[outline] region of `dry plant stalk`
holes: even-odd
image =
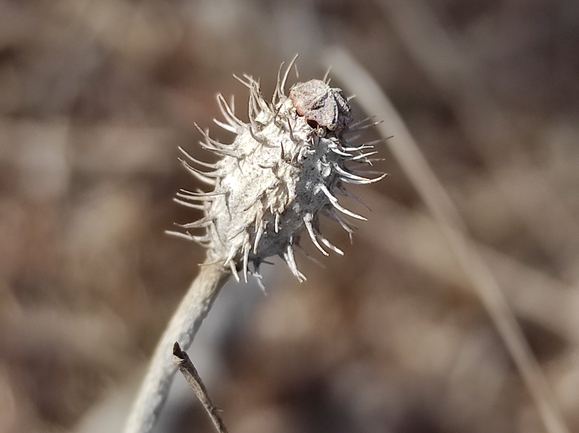
[[[209,396],[209,394],[201,378],[186,352],[182,350],[176,341],[173,348],[173,362],[179,369],[189,384],[194,393],[208,414],[215,428],[218,433],[228,433],[227,429],[219,413],[219,409],[215,406]]]
[[[199,274],[173,317],[156,350],[126,425],[124,433],[145,433],[150,432],[161,409],[176,369],[171,360],[173,344],[177,341],[186,351],[216,296],[230,274],[239,281],[239,272],[246,283],[250,273],[260,282],[259,266],[269,257],[279,255],[301,283],[306,277],[298,270],[294,256],[294,247],[299,247],[300,237],[305,232],[319,251],[327,257],[329,249],[339,254],[344,254],[319,232],[319,217],[324,215],[336,221],[351,235],[353,230],[344,216],[360,220],[367,218],[341,206],[336,194],[356,198],[346,190],[344,184],[371,184],[385,177],[367,178],[359,168],[373,163],[375,153],[372,143],[352,145],[348,135],[374,126],[369,118],[353,125],[350,105],[340,89],[330,87],[327,79],[297,83],[285,94],[286,81],[295,59],[281,75],[281,67],[271,103],[264,100],[259,82],[248,76],[237,79],[249,89],[248,124],[235,116],[233,99],[229,105],[220,94],[217,99],[226,122],[214,121],[236,136],[232,144],[224,144],[210,138],[208,131],[200,130],[206,140],[200,144],[203,148],[222,157],[217,163],[210,164],[196,160],[182,149],[184,166],[198,179],[214,188],[209,193],[181,190],[177,195],[176,202],[204,211],[204,217],[197,221],[179,226],[184,231],[175,234],[198,243],[207,248],[207,257]],[[190,232],[198,228],[205,231],[201,236]]]

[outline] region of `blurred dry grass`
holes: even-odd
[[[245,90],[230,76],[246,72],[261,77],[266,92],[271,92],[279,63],[300,52],[298,66],[305,79],[324,73],[320,59],[327,45],[340,45],[351,51],[390,95],[466,222],[469,231],[504,290],[543,369],[571,431],[579,431],[579,50],[579,8],[574,0],[430,2],[436,20],[426,21],[424,3],[385,1],[176,1],[0,0],[0,384],[0,431],[8,433],[118,431],[112,419],[124,417],[123,404],[110,404],[120,392],[125,402],[163,327],[194,273],[203,253],[199,248],[163,235],[173,221],[187,221],[195,216],[169,201],[179,187],[195,188],[195,182],[175,163],[178,144],[202,158],[193,121],[207,127],[217,115],[214,93],[235,94],[241,108]],[[263,297],[252,287],[227,286],[209,320],[207,338],[215,343],[193,348],[192,358],[211,373],[210,386],[231,432],[539,432],[544,431],[530,397],[486,313],[476,297],[408,180],[384,147],[385,168],[392,175],[364,195],[372,210],[369,224],[362,224],[344,258],[331,257],[322,269],[302,260],[309,281],[301,286],[278,264],[269,278],[269,296]],[[173,411],[173,428],[212,431],[198,408]],[[330,238],[345,247],[348,238],[330,224]],[[193,397],[184,392],[185,404],[194,405]]]

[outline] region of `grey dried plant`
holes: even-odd
[[[281,66],[271,103],[264,99],[259,82],[247,75],[237,79],[249,89],[248,124],[235,116],[233,99],[229,105],[222,95],[218,95],[218,102],[225,121],[214,120],[219,126],[236,135],[232,144],[224,144],[211,138],[208,131],[198,128],[204,137],[203,148],[220,156],[220,160],[213,164],[198,161],[182,149],[182,163],[195,177],[214,188],[209,192],[196,192],[181,190],[175,200],[188,207],[202,210],[205,214],[200,220],[180,226],[182,231],[175,234],[198,243],[206,248],[206,260],[173,317],[158,345],[126,425],[124,433],[145,433],[151,430],[165,399],[176,368],[172,363],[172,349],[175,342],[187,348],[221,288],[231,275],[239,281],[241,276],[246,283],[251,273],[261,285],[260,266],[268,257],[280,256],[301,283],[306,277],[298,270],[294,256],[294,248],[299,246],[301,235],[305,232],[318,250],[327,257],[328,249],[342,255],[342,251],[322,235],[319,228],[319,218],[323,215],[338,222],[351,237],[353,229],[344,216],[362,221],[367,218],[341,206],[337,195],[357,198],[345,189],[345,184],[371,184],[384,178],[386,173],[372,179],[364,176],[378,174],[360,169],[375,162],[374,142],[354,146],[352,135],[371,127],[375,124],[370,118],[353,124],[350,104],[340,89],[330,87],[328,78],[293,84],[287,96],[284,89],[295,58],[282,74]]]

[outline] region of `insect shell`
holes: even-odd
[[[289,96],[297,113],[302,116],[309,122],[313,122],[319,126],[326,128],[330,131],[339,131],[344,129],[351,123],[352,119],[351,109],[349,104],[341,89],[337,88],[332,88],[322,80],[311,80],[305,83],[298,83],[291,87],[289,92]]]

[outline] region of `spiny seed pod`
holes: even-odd
[[[233,99],[230,106],[220,94],[217,99],[226,122],[215,121],[219,126],[237,135],[232,144],[223,144],[209,137],[209,133],[198,128],[205,138],[202,147],[221,156],[221,160],[214,164],[197,161],[182,149],[184,166],[200,180],[214,187],[213,191],[205,193],[182,190],[177,194],[177,201],[187,206],[204,210],[204,217],[198,221],[182,225],[186,237],[207,247],[209,260],[229,268],[237,280],[240,270],[246,282],[248,271],[260,279],[259,266],[266,258],[277,255],[283,258],[300,282],[306,279],[296,266],[293,248],[299,245],[300,235],[306,231],[314,245],[327,257],[326,248],[342,255],[342,251],[330,243],[319,231],[319,216],[324,215],[335,220],[351,235],[352,229],[342,215],[361,220],[366,218],[347,209],[339,203],[335,193],[352,197],[343,184],[369,184],[381,180],[385,175],[370,179],[362,176],[356,166],[372,163],[373,143],[354,146],[347,142],[346,134],[373,126],[373,122],[368,119],[353,125],[350,105],[340,89],[330,87],[328,81],[316,80],[295,84],[285,96],[285,86],[293,61],[281,77],[281,68],[271,103],[264,100],[259,82],[248,76],[244,79],[236,78],[249,89],[249,123],[242,122],[234,113]],[[192,234],[188,230],[204,228],[206,232],[200,236]],[[194,164],[209,170],[199,170]],[[252,272],[248,267],[249,262],[253,264]]]

